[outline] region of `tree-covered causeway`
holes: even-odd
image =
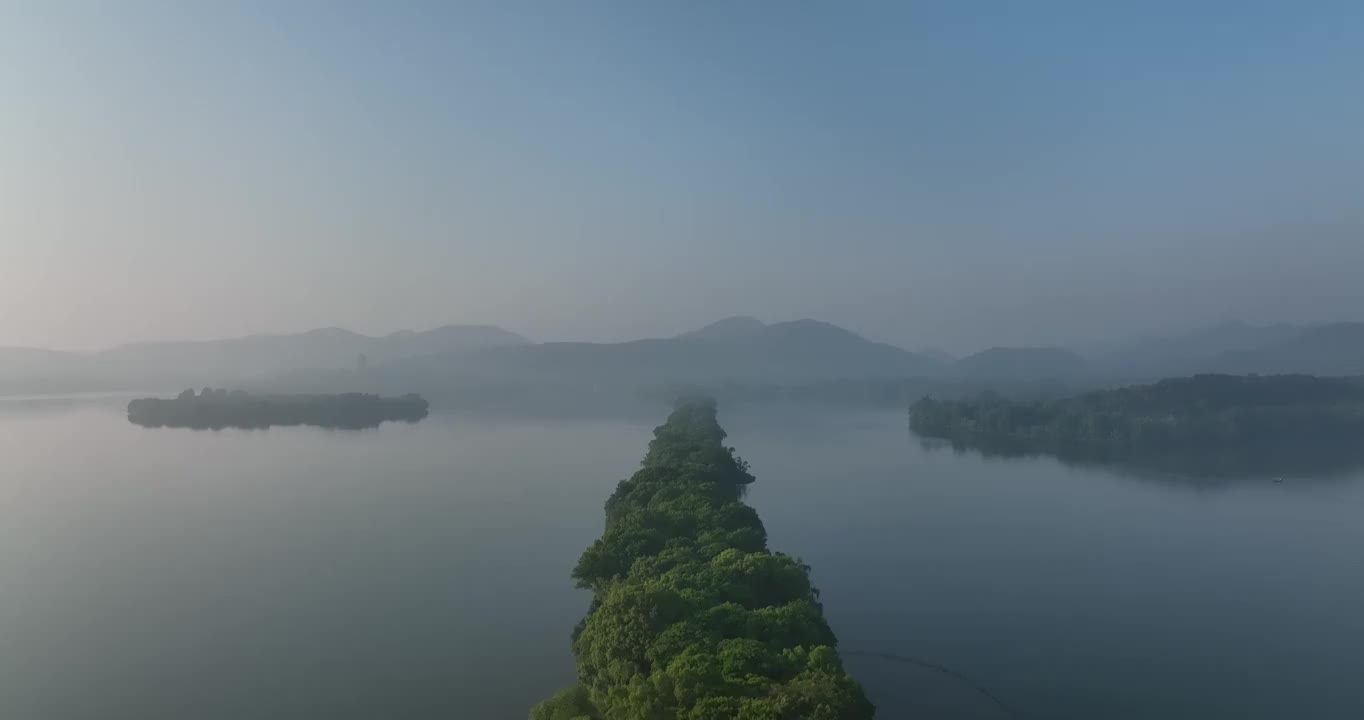
[[[572,575],[580,586],[594,592],[590,610],[572,634],[578,682],[531,709],[530,720],[860,720],[873,717],[874,709],[861,688],[844,670],[807,567],[794,558],[768,549],[765,529],[755,511],[740,499],[753,478],[746,463],[725,445],[712,399],[685,399],[655,432],[640,470],[621,483],[606,503],[606,531],[582,555]]]

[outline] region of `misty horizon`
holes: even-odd
[[[584,343],[608,345],[648,340],[677,338],[718,323],[738,319],[755,320],[767,326],[810,321],[825,323],[849,330],[873,342],[883,343],[915,353],[944,353],[959,358],[997,349],[1057,348],[1075,352],[1082,355],[1119,349],[1126,345],[1196,334],[1231,327],[1262,329],[1277,327],[1294,327],[1307,328],[1341,324],[1354,324],[1360,321],[1346,319],[1305,322],[1254,323],[1235,318],[1180,327],[1163,332],[1152,332],[1079,339],[1075,342],[1050,344],[992,344],[960,350],[934,345],[914,345],[897,343],[817,318],[794,318],[771,321],[750,315],[736,314],[718,318],[672,332],[607,339],[588,339],[572,337],[539,338],[496,323],[446,323],[426,328],[404,327],[388,331],[365,332],[338,325],[334,325],[279,332],[257,332],[234,336],[213,336],[133,340],[102,347],[76,349],[9,345],[0,344],[0,349],[42,351],[75,354],[96,354],[122,348],[150,345],[172,345],[190,343],[214,343],[267,338],[286,338],[333,332],[378,340],[455,328],[488,328],[508,332],[533,344],[552,343]]]
[[[541,340],[615,341],[673,335],[735,313],[771,319],[817,318],[900,347],[966,353],[993,346],[1073,346],[1240,320],[1254,324],[1350,321],[1363,304],[1364,224],[1357,193],[1364,184],[1364,100],[1356,90],[1364,12],[1349,4],[1098,7],[1085,3],[986,14],[952,4],[837,11],[827,8],[621,8],[596,3],[526,12],[494,5],[421,8],[185,6],[151,2],[111,12],[71,12],[55,4],[0,9],[0,92],[11,100],[0,130],[0,345],[90,351],[130,342],[223,338],[337,326],[368,334],[448,324],[490,323]]]

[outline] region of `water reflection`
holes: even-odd
[[[1304,448],[1293,452],[1278,448],[1270,450],[1253,447],[1230,449],[1153,452],[1138,453],[1091,445],[1050,445],[1046,447],[1007,438],[984,438],[968,440],[952,440],[922,437],[911,433],[921,449],[927,451],[950,450],[958,455],[975,454],[987,459],[1010,460],[1048,457],[1055,459],[1070,467],[1100,468],[1139,478],[1216,484],[1243,480],[1264,481],[1280,481],[1290,478],[1309,478],[1324,479],[1345,477],[1364,468],[1364,441],[1357,446]]]
[[[0,400],[0,674],[0,718],[179,720],[251,720],[283,717],[524,719],[529,704],[574,680],[568,633],[589,602],[568,576],[581,550],[601,533],[601,501],[634,469],[660,415],[588,420],[436,413],[418,425],[386,424],[374,432],[325,432],[307,428],[211,433],[146,431],[127,422],[124,397],[51,400]],[[856,653],[893,654],[928,660],[959,672],[1027,717],[1063,720],[1195,717],[1205,720],[1364,717],[1357,670],[1364,641],[1364,579],[1355,549],[1364,544],[1364,473],[1351,482],[1219,482],[1132,482],[1122,475],[1165,478],[1159,471],[995,454],[911,438],[902,411],[860,413],[722,408],[722,423],[758,478],[749,500],[768,528],[771,546],[808,562],[850,671],[865,685],[882,718],[926,717],[995,720],[1008,716],[966,683],[931,670]]]
[[[50,395],[18,395],[0,396],[0,418],[7,417],[18,419],[34,419],[48,416],[59,415],[86,408],[122,409],[130,399],[144,393],[115,391]]]

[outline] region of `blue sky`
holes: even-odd
[[[816,316],[910,348],[937,346],[960,352],[998,344],[1063,343],[1188,327],[1235,317],[1257,322],[1364,319],[1364,5],[1340,2],[581,3],[36,3],[0,5],[0,344],[89,349],[131,340],[286,332],[333,324],[371,333],[457,322],[493,322],[538,338],[614,339],[675,333],[727,314],[753,314],[768,320]]]

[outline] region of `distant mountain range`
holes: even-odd
[[[1084,355],[1062,348],[992,348],[958,359],[935,351],[917,353],[871,340],[832,324],[808,319],[768,324],[751,317],[730,317],[673,337],[614,343],[563,342],[537,343],[495,326],[449,326],[423,332],[402,331],[375,338],[332,327],[291,335],[264,335],[219,341],[142,343],[86,354],[0,347],[0,393],[117,389],[168,390],[209,385],[304,392],[355,390],[441,394],[514,393],[531,395],[569,389],[578,394],[693,387],[856,385],[863,396],[876,393],[874,385],[902,381],[981,387],[1042,383],[1069,387],[1127,383],[1195,373],[1364,375],[1364,322],[1312,326],[1224,324],[1189,333],[1134,341],[1118,349]]]
[[[93,353],[75,353],[17,348],[0,348],[0,392],[53,391],[92,389],[150,389],[179,387],[183,385],[234,384],[307,369],[330,370],[391,362],[402,358],[456,353],[531,343],[528,339],[494,326],[446,326],[425,332],[401,331],[376,338],[337,328],[328,328],[287,335],[258,335],[227,340],[137,343]]]
[[[1088,359],[1092,371],[1111,377],[1131,377],[1147,379],[1199,373],[1266,374],[1300,373],[1318,375],[1364,375],[1364,323],[1340,323],[1306,326],[1286,325],[1255,326],[1233,321],[1186,334],[1144,340]]]
[[[729,318],[674,337],[615,343],[559,342],[494,348],[455,359],[436,356],[407,359],[389,367],[396,372],[449,372],[496,381],[523,379],[537,381],[571,379],[575,382],[643,385],[721,382],[782,382],[791,383],[841,379],[914,377],[941,373],[939,362],[890,345],[874,342],[834,325],[809,319],[769,324],[751,318]]]
[[[1275,373],[1301,373],[1317,375],[1364,375],[1364,323],[1337,323],[1302,329],[1253,347],[1225,351],[1216,355],[1214,367],[1221,372],[1266,374]]]
[[[1024,380],[1075,377],[1086,373],[1090,370],[1085,359],[1072,351],[1060,348],[1010,348],[998,347],[985,350],[965,357],[953,363],[951,370],[957,376],[979,380],[997,379],[1008,380]]]

